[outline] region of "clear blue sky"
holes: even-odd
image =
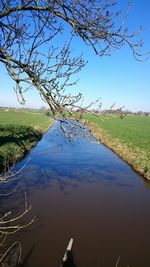
[[[97,57],[91,49],[85,46],[81,40],[75,39],[73,45],[74,51],[78,53],[84,52],[84,56],[88,63],[86,66],[78,75],[80,79],[77,86],[70,89],[71,93],[80,92],[84,94],[85,103],[90,103],[90,101],[95,100],[101,96],[103,103],[103,108],[108,108],[115,102],[117,108],[123,106],[127,109],[134,111],[144,110],[145,111],[150,111],[150,53],[149,56],[149,60],[143,62],[139,62],[134,59],[129,48],[126,46],[119,50],[113,52],[111,56]],[[132,0],[132,7],[126,21],[126,25],[135,32],[139,25],[142,25],[145,29],[144,33],[139,37],[144,39],[144,51],[150,51],[150,0]],[[14,86],[10,78],[5,74],[6,72],[0,64],[0,106],[19,106],[13,87]],[[45,104],[42,102],[38,94],[34,90],[30,90],[26,95],[26,107],[40,107]],[[127,0],[119,0],[118,5],[121,10],[127,7]]]

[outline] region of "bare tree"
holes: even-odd
[[[126,44],[131,48],[133,55],[136,59],[140,59],[141,55],[139,49],[142,45],[142,41],[136,41],[136,37],[138,33],[130,33],[125,26],[125,22],[128,11],[128,9],[119,25],[118,23],[120,14],[116,9],[116,0],[20,0],[0,0],[0,62],[6,68],[8,75],[12,78],[15,83],[15,89],[18,99],[22,104],[25,103],[24,93],[33,86],[38,91],[44,101],[49,105],[50,109],[54,116],[58,113],[62,115],[71,114],[78,108],[82,95],[72,95],[66,92],[66,88],[76,84],[77,80],[72,80],[72,76],[80,71],[86,64],[82,56],[73,57],[71,50],[71,42],[73,38],[80,38],[95,51],[96,54],[100,56],[109,55],[114,49],[118,49]],[[0,216],[0,242],[2,245],[7,235],[14,233],[32,223],[34,219],[25,225],[20,224],[20,220],[27,214],[30,209],[27,205],[25,196],[25,209],[18,215],[13,215],[10,211]],[[67,37],[67,42],[62,42],[62,38],[65,34],[66,24],[68,26],[70,33]],[[0,176],[0,182],[4,183],[9,180],[10,176]],[[87,108],[80,108],[80,114],[82,115],[84,111],[91,107],[91,103]],[[60,46],[55,46],[55,38],[60,40]]]
[[[119,48],[126,44],[130,47],[135,58],[139,59],[141,55],[138,49],[142,46],[142,41],[136,41],[137,33],[130,34],[127,28],[125,28],[125,21],[128,11],[128,9],[118,27],[118,23],[120,14],[116,9],[116,1],[112,0],[17,0],[0,0],[0,61],[5,67],[9,75],[15,82],[15,88],[18,98],[21,103],[25,103],[24,92],[32,87],[36,88],[39,92],[43,100],[47,102],[53,114],[60,112],[63,116],[67,110],[70,114],[77,107],[82,95],[80,94],[72,96],[64,90],[77,82],[72,79],[72,75],[78,73],[86,63],[81,56],[73,57],[70,47],[72,38],[80,38],[88,45],[92,47],[98,56],[108,55],[115,49]],[[65,28],[68,23],[70,32],[70,37],[67,35],[69,39],[66,43],[62,44],[61,40],[65,33]],[[55,38],[59,38],[60,43],[59,47],[55,47]]]

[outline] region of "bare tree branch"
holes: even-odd
[[[6,68],[8,73],[16,84],[15,89],[18,99],[22,104],[25,103],[24,93],[29,89],[33,87],[38,91],[42,98],[49,106],[54,116],[57,112],[63,116],[73,110],[81,98],[81,94],[72,96],[65,90],[78,82],[76,80],[72,80],[72,76],[80,71],[84,67],[86,63],[81,56],[76,57],[72,57],[71,44],[71,40],[64,44],[61,43],[62,34],[65,35],[65,25],[69,24],[70,34],[70,38],[80,37],[86,44],[92,47],[98,56],[108,55],[115,49],[117,49],[127,44],[130,48],[135,58],[140,59],[142,55],[139,49],[142,45],[142,41],[137,41],[136,35],[140,33],[142,29],[137,32],[131,34],[125,26],[126,18],[130,8],[131,3],[129,2],[127,11],[119,25],[120,12],[116,11],[116,1],[112,0],[60,0],[1,0],[0,5],[0,61]],[[60,38],[60,44],[58,48],[54,46],[56,36]]]
[[[9,267],[14,266],[19,266],[19,264],[21,256],[21,249],[22,251],[21,244],[18,242],[16,242],[8,248],[2,257],[1,259],[0,257],[0,266],[11,266]]]
[[[4,211],[2,210],[0,214],[0,246],[4,246],[3,245],[7,237],[25,228],[34,223],[36,219],[34,218],[30,219],[27,217],[31,209],[31,205],[29,206],[28,207],[26,193],[27,192],[23,193],[24,197],[24,206],[20,213],[15,213],[10,207],[10,211]],[[1,174],[0,177],[0,186],[1,192],[0,197],[2,198],[7,197],[7,198],[14,193],[16,194],[19,189],[20,189],[21,183],[20,179],[22,170],[23,170],[28,162],[28,161],[17,171],[13,171],[13,167],[6,173]],[[8,188],[6,187],[5,189],[5,185],[7,186],[8,183],[11,183],[11,191],[8,192]],[[23,221],[26,219],[26,222]]]
[[[25,192],[24,197],[24,210],[18,215],[13,214],[13,212],[11,211],[6,212],[5,214],[0,217],[0,243],[1,247],[3,245],[5,240],[8,235],[11,235],[27,227],[32,224],[37,220],[34,218],[30,220],[26,223],[24,223],[20,220],[22,219],[25,219],[25,217],[29,212],[31,209],[31,204],[28,208],[26,194]]]

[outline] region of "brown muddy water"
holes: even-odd
[[[71,236],[74,240],[73,249],[74,260],[77,267],[114,267],[119,256],[121,261],[118,266],[125,267],[150,267],[150,185],[138,175],[124,162],[111,151],[104,146],[96,143],[94,137],[84,138],[79,134],[75,139],[68,140],[61,131],[57,122],[43,137],[36,147],[32,149],[28,155],[15,167],[19,169],[30,157],[29,161],[21,173],[21,177],[17,182],[23,191],[27,192],[28,203],[32,205],[32,209],[26,221],[35,216],[39,219],[33,225],[17,234],[16,238],[22,243],[22,257],[25,267],[59,267],[67,244]],[[17,193],[6,200],[2,198],[0,202],[1,212],[7,205],[18,209],[23,207],[23,200],[22,193]]]

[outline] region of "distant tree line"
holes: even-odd
[[[94,113],[99,114],[117,114],[119,113],[125,116],[126,115],[130,115],[145,116],[150,116],[150,112],[146,111],[140,111],[134,112],[129,110],[115,109],[116,110],[109,109],[105,109],[100,111],[98,110],[94,110],[93,109]]]
[[[122,113],[124,115],[131,115],[146,116],[150,116],[150,112],[148,111],[140,111],[134,112],[127,109],[128,110],[117,109],[111,110],[113,109],[106,109],[100,110],[96,109],[92,109],[91,112],[95,114],[115,114]],[[50,111],[49,108],[44,107],[46,106],[42,106],[39,108],[29,108],[21,107],[23,108],[7,107],[1,107],[0,105],[0,109],[3,110],[17,110],[15,111],[24,110],[41,110],[45,111],[48,116],[50,115]],[[77,109],[76,112],[81,112],[81,109]]]

